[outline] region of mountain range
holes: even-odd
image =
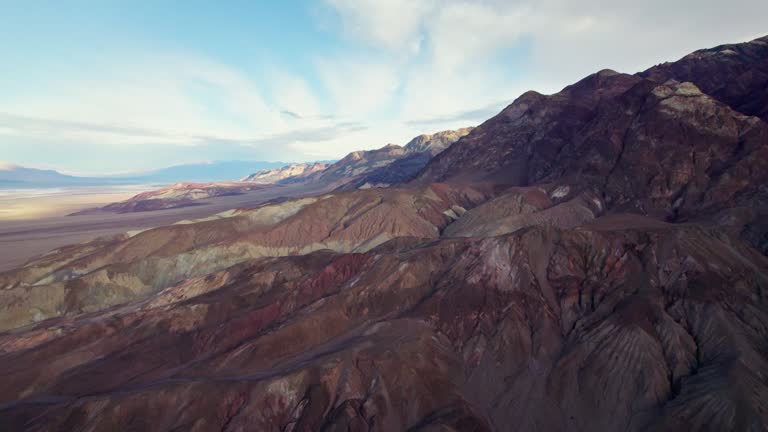
[[[768,36],[750,42],[705,49],[634,75],[602,70],[550,96],[528,91],[498,114],[433,154],[415,143],[420,159],[406,164],[408,145],[355,153],[301,180],[329,185],[326,193],[223,212],[206,218],[61,248],[0,275],[0,430],[494,431],[498,430],[757,431],[768,429],[768,188],[768,125],[765,108],[768,91]]]
[[[257,170],[277,168],[284,166],[285,162],[245,161],[215,161],[211,162],[194,163],[177,165],[147,172],[127,175],[131,177],[162,183],[195,182],[200,183],[204,182],[233,181],[241,178]]]
[[[107,176],[76,176],[63,174],[54,170],[46,170],[24,167],[8,163],[0,162],[0,188],[34,188],[134,184],[166,184],[182,182],[210,182],[234,180],[248,175],[256,170],[282,167],[286,163],[280,162],[246,161],[215,161],[178,165],[149,171]]]
[[[279,168],[262,170],[244,177],[241,181],[247,183],[270,184],[278,184],[298,181],[305,178],[310,175],[328,168],[329,164],[321,162],[315,163],[303,163],[287,165]]]
[[[44,170],[24,167],[4,162],[0,162],[0,187],[4,188],[25,187],[47,187],[77,184],[85,184],[94,183],[96,179],[71,176],[63,174],[53,170]]]
[[[287,166],[274,170],[264,170],[242,179],[247,182],[282,184],[302,182],[326,183],[333,188],[360,188],[385,187],[410,180],[428,163],[430,159],[470,132],[472,127],[450,130],[416,136],[403,147],[393,144],[389,144],[379,149],[353,152],[334,163],[296,164]]]
[[[197,205],[206,205],[211,198],[242,194],[270,186],[275,187],[300,184],[312,185],[312,190],[327,191],[359,188],[363,189],[385,187],[412,179],[428,163],[431,158],[471,131],[471,127],[453,131],[445,131],[416,137],[403,147],[391,144],[379,149],[353,152],[335,163],[321,162],[285,165],[278,168],[261,170],[245,177],[238,182],[221,182],[197,183],[183,182],[159,189],[141,193],[124,201],[110,204],[97,209],[89,209],[75,213],[75,215],[102,212],[128,213],[168,209]]]

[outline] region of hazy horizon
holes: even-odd
[[[200,160],[168,165],[161,165],[135,170],[117,171],[119,172],[101,171],[86,172],[80,171],[72,171],[64,169],[58,169],[54,167],[43,167],[32,165],[22,165],[0,160],[0,172],[17,168],[25,168],[41,170],[52,170],[65,175],[77,177],[114,178],[145,175],[157,171],[171,168],[232,163],[266,163],[278,165],[290,165],[298,162],[274,160],[256,160],[239,159],[235,160]],[[309,161],[312,162],[330,162],[328,160]]]

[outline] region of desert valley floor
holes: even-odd
[[[13,268],[36,256],[65,245],[89,241],[99,237],[172,224],[182,220],[203,218],[219,212],[234,208],[255,206],[277,198],[287,198],[299,195],[311,195],[318,192],[311,187],[294,185],[278,187],[229,196],[215,197],[205,200],[199,205],[147,212],[125,213],[103,212],[95,214],[69,215],[74,212],[128,198],[136,193],[122,190],[100,194],[96,198],[80,199],[68,199],[64,197],[56,197],[57,203],[51,203],[50,198],[33,195],[26,199],[33,202],[18,204],[21,212],[30,207],[44,216],[21,218],[17,214],[0,218],[0,271]],[[0,196],[0,206],[6,198]]]

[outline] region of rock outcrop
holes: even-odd
[[[454,142],[471,132],[472,128],[464,128],[456,130],[451,130],[417,136],[403,147],[391,144],[376,150],[354,152],[330,166],[325,170],[309,177],[313,181],[327,183],[341,190],[378,188],[394,186],[412,180],[419,172],[433,157],[446,149]]]
[[[424,134],[414,138],[404,146],[405,150],[410,153],[428,153],[432,156],[439,154],[459,139],[468,134],[472,131],[473,127],[468,127],[455,130],[450,130],[439,132],[432,134]]]
[[[240,181],[251,183],[262,184],[277,184],[303,181],[309,176],[324,170],[330,165],[322,162],[311,163],[292,164],[279,168],[259,171],[244,178]]]
[[[97,209],[88,209],[74,214],[86,214],[105,212],[125,213],[168,209],[205,204],[204,200],[212,197],[235,195],[267,187],[291,184],[313,183],[324,186],[328,189],[362,189],[387,187],[411,180],[428,162],[433,156],[440,153],[452,143],[468,133],[472,128],[454,130],[416,137],[404,147],[389,145],[377,150],[353,152],[338,162],[331,164],[320,162],[309,164],[292,164],[279,168],[259,171],[236,182],[190,183],[180,183],[167,187],[141,193],[125,201],[113,203]]]
[[[761,117],[764,121],[768,121],[768,35],[748,43],[722,45],[711,49],[699,50],[675,62],[658,65],[640,74],[642,76],[662,83],[672,79],[683,82],[691,82],[707,94],[737,111],[747,115]]]

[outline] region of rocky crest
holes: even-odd
[[[439,132],[432,134],[424,134],[414,138],[404,146],[405,150],[410,153],[420,153],[427,152],[433,156],[439,154],[455,142],[472,131],[473,127],[468,127],[455,130],[450,130]]]
[[[494,431],[498,430],[759,431],[768,428],[768,267],[765,214],[768,167],[768,125],[745,89],[760,89],[764,60],[763,40],[706,50],[635,76],[603,70],[551,96],[530,92],[429,160],[414,180],[394,188],[343,191],[225,212],[203,219],[64,248],[0,276],[0,372],[0,430],[36,430]],[[407,149],[392,145],[376,151],[354,153],[320,174],[336,179],[371,175],[364,167],[406,160]]]
[[[281,168],[259,171],[244,178],[240,181],[259,184],[276,184],[288,182],[298,182],[313,174],[324,170],[328,168],[329,164],[321,162],[313,163],[291,164]]]
[[[391,144],[376,150],[353,152],[316,175],[311,176],[311,180],[330,184],[339,189],[362,189],[386,187],[406,182],[414,178],[423,167],[436,155],[443,151],[456,141],[470,132],[473,128],[461,128],[463,129],[445,131],[429,134],[421,135],[413,139],[403,147]]]
[[[410,180],[422,169],[433,156],[440,153],[452,143],[468,133],[473,128],[464,128],[454,131],[446,131],[416,137],[404,147],[391,144],[377,150],[352,152],[337,163],[292,164],[279,168],[259,171],[244,178],[238,182],[180,183],[167,187],[142,193],[125,201],[113,203],[100,208],[85,210],[74,214],[88,214],[106,211],[120,213],[150,211],[206,204],[203,200],[213,197],[235,195],[276,185],[312,183],[323,186],[329,190],[362,189],[386,187]]]
[[[768,121],[768,36],[747,43],[722,45],[711,49],[699,50],[676,62],[658,65],[640,74],[641,76],[660,82],[672,79],[683,82],[692,82],[704,92],[717,100],[746,115],[761,117],[764,121]]]

